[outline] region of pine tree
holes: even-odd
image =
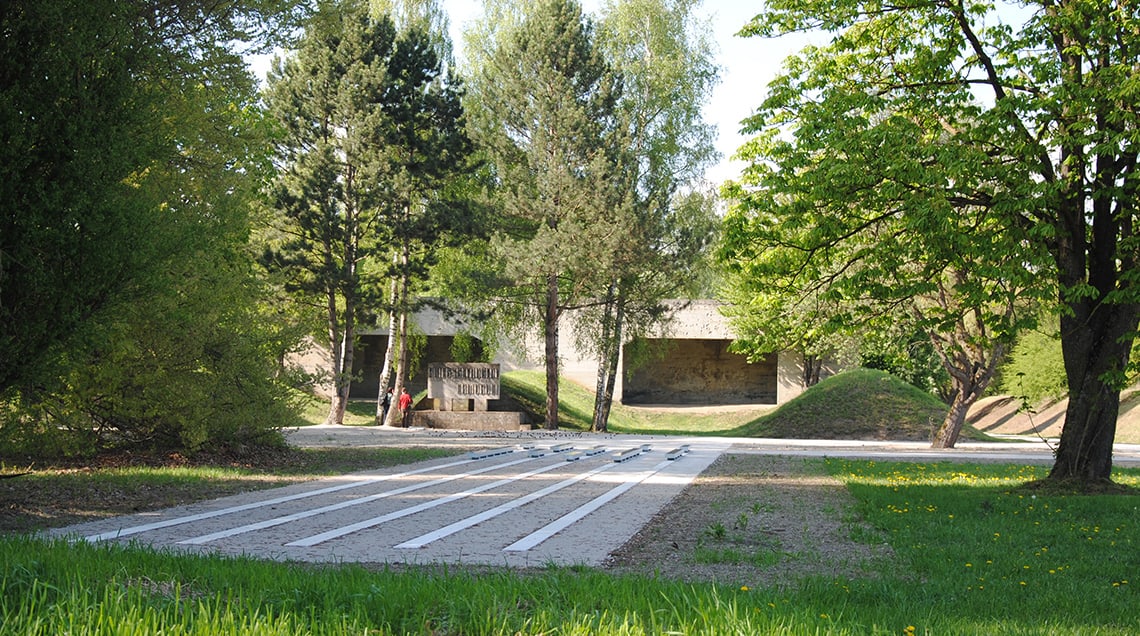
[[[430,188],[463,163],[469,145],[461,129],[462,115],[458,94],[448,82],[440,79],[440,62],[424,33],[412,30],[400,34],[387,16],[370,17],[365,4],[349,2],[325,6],[310,25],[296,56],[278,64],[270,78],[269,105],[286,132],[278,150],[283,167],[273,188],[273,201],[279,213],[280,239],[267,260],[290,275],[290,286],[300,301],[320,308],[325,318],[335,394],[327,421],[342,423],[351,380],[355,335],[362,312],[371,309],[381,283],[396,274],[402,282],[394,307],[406,308],[409,283],[423,267],[413,254],[438,232],[440,214],[425,213]],[[397,254],[396,267],[390,266],[393,250]]]

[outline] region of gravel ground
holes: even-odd
[[[713,581],[739,586],[778,586],[806,576],[870,576],[875,565],[892,556],[886,543],[869,544],[849,538],[859,524],[852,509],[854,501],[840,481],[822,474],[811,458],[732,450],[719,457],[625,544],[613,552],[602,567],[614,573],[641,574],[685,581]],[[330,431],[303,429],[290,436],[292,443],[308,446],[335,445],[471,445],[494,438],[495,442],[599,439],[597,435],[559,431],[487,432],[424,431],[395,440],[389,432],[363,427],[357,430],[341,428]],[[860,536],[874,536],[865,528],[861,528]]]
[[[781,586],[807,576],[870,576],[876,563],[891,557],[890,549],[885,543],[869,544],[849,539],[858,522],[853,515],[853,500],[839,481],[819,474],[806,459],[763,454],[726,454],[721,456],[624,546],[612,553],[606,568],[616,573],[637,573],[687,581],[713,581],[736,586]]]

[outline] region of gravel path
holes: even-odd
[[[286,432],[295,446],[424,447],[455,449],[453,457],[343,476],[136,515],[106,519],[52,532],[102,541],[143,541],[159,546],[292,560],[420,565],[438,563],[467,567],[545,568],[550,565],[580,565],[687,581],[705,580],[740,586],[777,586],[811,575],[868,576],[891,557],[888,547],[860,525],[844,484],[823,474],[819,457],[848,457],[924,461],[944,460],[1052,463],[1051,449],[1044,443],[963,444],[953,452],[934,451],[923,443],[744,439],[596,434],[558,431],[474,432],[316,426]],[[1140,447],[1118,447],[1116,464],[1140,464]],[[651,449],[627,462],[615,463],[616,455],[639,446]],[[678,461],[667,458],[667,451],[687,443],[691,449]],[[507,448],[512,451],[481,457],[469,450]],[[554,446],[573,446],[577,453],[558,454]],[[532,453],[536,445],[549,451],[539,459]],[[605,456],[585,452],[603,446]]]
[[[690,581],[717,581],[737,586],[775,586],[807,575],[860,575],[877,560],[890,557],[886,544],[872,545],[850,541],[849,511],[853,501],[840,481],[821,474],[810,458],[759,452],[754,448],[721,454],[696,479],[670,498],[647,522],[634,525],[631,537],[608,555],[600,566],[615,573],[639,574]],[[637,437],[554,431],[468,432],[419,430],[347,429],[322,430],[310,427],[293,433],[290,440],[297,445],[452,445],[464,447],[519,442],[654,442],[658,448],[677,443],[676,438]],[[779,449],[790,453],[811,454],[812,444],[782,444]]]
[[[724,454],[625,544],[612,554],[606,565],[612,571],[644,574],[689,581],[708,580],[739,586],[778,586],[805,576],[859,576],[868,572],[875,561],[891,557],[887,544],[872,545],[850,541],[851,526],[842,520],[849,518],[853,501],[840,481],[820,474],[807,459],[773,455],[745,454]]]

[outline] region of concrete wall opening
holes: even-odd
[[[632,405],[662,404],[667,405],[689,405],[776,404],[778,395],[778,355],[770,354],[761,362],[749,363],[746,357],[728,350],[731,339],[644,339],[624,345],[624,357],[622,403]]]

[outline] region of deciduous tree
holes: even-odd
[[[598,353],[598,372],[592,428],[605,431],[617,376],[622,343],[667,322],[670,314],[663,300],[686,296],[716,226],[714,200],[699,193],[702,170],[714,159],[713,128],[703,120],[701,111],[719,77],[707,24],[696,15],[697,3],[690,0],[620,0],[606,3],[601,21],[600,46],[623,81],[617,121],[621,134],[612,137],[619,168],[614,171],[611,214],[623,220],[609,244],[599,245],[595,257],[603,288],[597,291],[598,305],[585,311],[579,323],[579,338]]]
[[[1061,330],[1070,401],[1052,478],[1091,482],[1109,479],[1119,397],[1140,312],[1136,237],[1138,124],[1136,8],[1129,4],[1083,0],[965,4],[946,0],[891,6],[855,1],[774,1],[745,29],[746,34],[771,36],[818,27],[835,34],[829,46],[807,49],[789,61],[751,125],[761,137],[746,148],[753,160],[744,182],[748,188],[768,190],[782,210],[826,209],[837,213],[838,223],[820,215],[803,229],[841,238],[843,222],[863,230],[886,213],[900,219],[895,240],[950,245],[994,273],[985,280],[1052,286],[1062,310]],[[885,260],[874,264],[883,270],[913,263]]]
[[[48,1],[7,3],[0,11],[0,138],[0,196],[5,204],[0,235],[0,384],[15,407],[3,432],[8,441],[31,444],[39,435],[69,439],[55,450],[90,452],[121,442],[176,448],[195,448],[208,443],[248,442],[286,421],[266,331],[248,323],[256,297],[245,252],[249,207],[267,163],[254,83],[237,49],[266,45],[272,32],[292,15],[292,4],[271,0],[228,3],[137,1],[77,3]]]

